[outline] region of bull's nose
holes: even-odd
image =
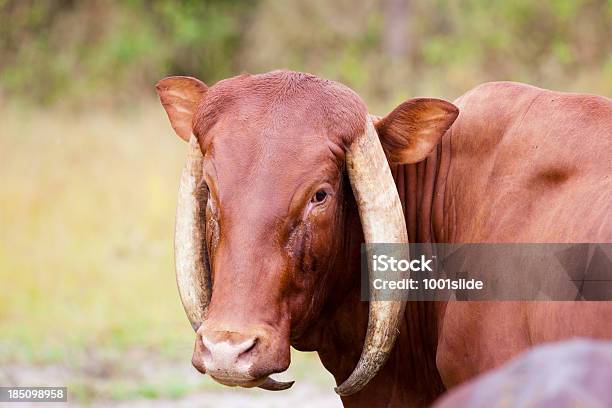
[[[212,376],[220,379],[242,377],[247,380],[250,376],[249,373],[252,363],[252,355],[257,345],[259,339],[255,336],[250,336],[229,332],[214,332],[212,333],[203,333],[201,338],[202,344],[202,359],[207,372]]]
[[[202,373],[208,374],[215,380],[225,385],[248,387],[254,387],[263,383],[270,374],[281,372],[289,368],[290,358],[288,336],[281,336],[267,326],[217,322],[210,320],[204,322],[197,331],[194,351],[192,361],[195,368]]]

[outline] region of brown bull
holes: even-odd
[[[346,406],[374,406],[422,405],[430,403],[447,388],[502,363],[533,344],[574,336],[612,337],[612,306],[608,303],[410,302],[406,308],[399,302],[360,302],[359,250],[361,242],[591,242],[612,242],[611,221],[612,102],[602,97],[556,93],[513,83],[493,83],[478,87],[455,102],[462,113],[451,103],[434,99],[410,99],[373,124],[361,99],[345,86],[302,73],[278,71],[260,75],[240,75],[209,87],[194,78],[172,77],[160,81],[156,88],[174,129],[191,147],[181,181],[175,241],[178,286],[186,313],[197,332],[193,365],[223,384],[282,390],[292,383],[276,383],[269,375],[288,368],[290,345],[299,350],[315,351],[340,385],[337,390]]]

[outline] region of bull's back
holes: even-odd
[[[455,101],[461,113],[445,139],[444,151],[451,153],[444,197],[445,240],[458,242],[612,242],[612,100],[596,96],[555,92],[515,83],[500,82],[481,85]],[[612,302],[449,302],[441,326],[438,353],[438,365],[445,384],[451,386],[501,364],[534,344],[574,337],[612,338]]]

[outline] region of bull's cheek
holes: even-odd
[[[291,277],[286,294],[291,314],[291,333],[292,343],[299,338],[315,323],[327,295],[326,291],[333,260],[337,250],[336,240],[331,239],[337,223],[336,211],[333,207],[325,211],[315,211],[292,231],[285,247],[291,270]]]
[[[316,324],[326,297],[325,284],[321,281],[319,276],[311,275],[300,277],[300,290],[292,293],[288,299],[291,317],[291,338],[300,338],[307,332]]]

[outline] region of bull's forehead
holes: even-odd
[[[220,199],[227,210],[234,208],[238,211],[244,211],[244,203],[248,203],[248,208],[273,211],[276,217],[289,210],[292,201],[299,195],[318,183],[327,182],[332,184],[338,181],[343,160],[343,151],[325,133],[323,127],[312,127],[304,123],[278,124],[274,126],[257,126],[227,117],[220,120],[210,131],[210,140],[206,147],[205,171],[213,179]]]
[[[205,136],[219,121],[232,121],[259,131],[250,133],[265,136],[275,135],[293,139],[298,144],[300,138],[316,133],[327,137],[336,144],[347,144],[363,132],[367,110],[363,102],[358,95],[344,85],[308,74],[289,71],[275,71],[258,75],[242,75],[219,82],[209,89],[199,108],[194,121],[194,128],[200,136]]]
[[[239,211],[243,202],[250,202],[249,208],[256,208],[258,203],[278,214],[289,207],[296,194],[316,183],[337,181],[343,157],[343,147],[363,131],[367,111],[361,99],[352,91],[342,85],[306,74],[284,71],[277,71],[260,75],[244,75],[223,81],[210,88],[199,109],[195,120],[194,127],[207,158],[207,171],[215,180],[220,198],[225,209],[235,206]]]

